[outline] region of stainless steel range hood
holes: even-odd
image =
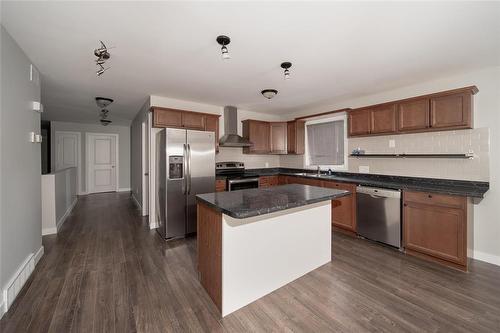
[[[237,108],[233,106],[224,106],[224,135],[219,141],[219,146],[224,147],[247,147],[252,146],[252,143],[246,139],[238,135],[237,130],[238,126],[237,113]]]

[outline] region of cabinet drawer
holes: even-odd
[[[422,192],[404,191],[404,202],[413,202],[425,204],[441,206],[459,208],[464,208],[466,205],[466,197],[458,196],[454,196],[434,193]]]
[[[355,193],[355,191],[356,185],[354,184],[338,182],[328,181],[323,181],[323,187],[332,188],[342,190],[346,190],[352,192],[350,193]]]

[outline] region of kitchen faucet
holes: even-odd
[[[321,174],[321,170],[319,165],[317,168],[317,175],[320,176]]]

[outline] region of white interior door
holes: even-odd
[[[76,167],[77,181],[77,189],[79,195],[81,192],[81,167],[80,163],[81,155],[80,150],[81,134],[78,132],[74,132],[56,131],[54,136],[55,148],[54,170],[51,171],[56,171],[71,167]]]
[[[55,132],[56,150],[55,171],[71,167],[78,167],[78,133],[62,132]]]
[[[99,134],[87,133],[87,171],[88,169],[87,175],[88,193],[106,192],[115,191],[117,190],[118,161],[117,154],[118,135],[114,134]]]

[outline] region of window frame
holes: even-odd
[[[344,171],[348,170],[348,158],[347,123],[347,114],[343,113],[342,115],[332,116],[328,117],[309,120],[305,121],[305,153],[304,155],[305,159],[304,164],[306,169],[315,169],[319,166],[321,170],[326,170],[330,169],[333,171]],[[308,125],[318,124],[323,123],[332,122],[335,121],[343,121],[344,127],[344,164],[340,165],[315,165],[309,164],[309,160],[308,133]]]

